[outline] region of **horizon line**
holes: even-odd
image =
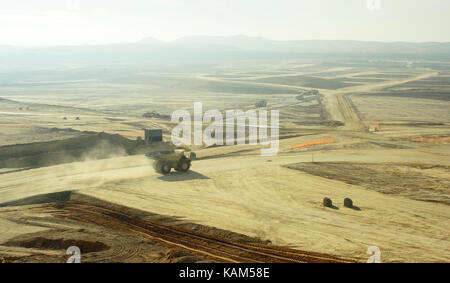
[[[368,40],[346,39],[277,39],[272,39],[268,37],[239,34],[231,35],[208,35],[190,35],[182,36],[172,40],[162,40],[158,38],[152,36],[148,36],[138,40],[134,41],[129,41],[102,43],[91,43],[69,44],[6,44],[0,44],[0,46],[5,47],[32,48],[41,48],[64,47],[72,47],[95,46],[120,45],[123,44],[146,44],[142,42],[149,39],[155,40],[155,43],[160,43],[167,44],[174,43],[182,39],[188,38],[203,37],[213,37],[222,38],[241,37],[254,38],[278,42],[321,41],[349,42],[379,43],[392,44],[398,43],[421,44],[431,44],[429,43],[441,44],[450,43],[450,41],[386,41]]]

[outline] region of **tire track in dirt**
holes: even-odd
[[[249,244],[239,243],[217,238],[207,235],[200,234],[190,231],[132,217],[111,209],[89,204],[79,203],[71,201],[63,205],[62,209],[68,213],[68,217],[78,221],[89,222],[119,230],[126,231],[154,240],[164,243],[165,245],[184,249],[197,254],[200,254],[221,262],[260,262],[289,263],[324,262],[352,262],[351,260],[341,259],[330,255],[308,252],[273,246],[258,244]]]

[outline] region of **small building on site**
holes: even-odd
[[[163,140],[163,130],[161,129],[145,129],[145,142],[149,144],[156,142],[162,142]]]

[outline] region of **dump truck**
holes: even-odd
[[[154,153],[150,153],[146,154],[146,157],[154,160],[153,167],[155,171],[161,174],[168,175],[172,169],[183,173],[189,171],[191,164],[192,160],[196,160],[196,154],[188,149],[184,148],[177,148],[172,151],[162,151]]]
[[[196,154],[189,149],[184,147],[175,147],[173,144],[164,142],[162,129],[145,129],[145,134],[144,143],[148,145],[152,145],[152,149],[158,149],[151,153],[146,153],[146,157],[154,160],[153,167],[157,173],[166,175],[170,173],[172,169],[173,169],[179,172],[186,172],[190,169],[192,160],[196,160]]]

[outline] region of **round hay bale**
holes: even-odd
[[[326,197],[323,199],[323,205],[326,207],[331,207],[333,206],[332,201],[330,198]]]
[[[345,198],[344,201],[344,206],[350,208],[354,207],[353,206],[353,202],[352,199],[348,198]]]

